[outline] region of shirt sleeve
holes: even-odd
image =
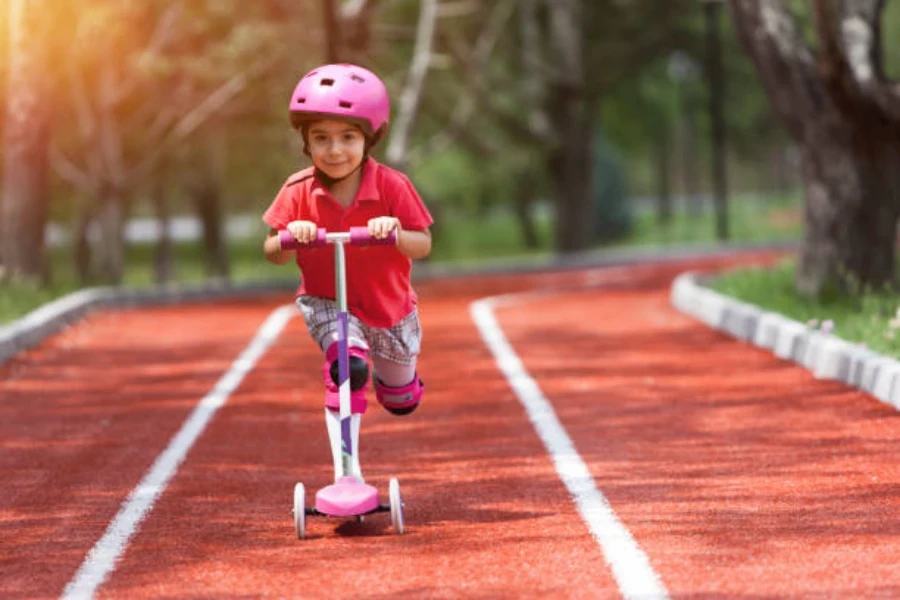
[[[391,193],[392,201],[392,215],[400,220],[401,225],[404,230],[425,230],[433,224],[433,218],[412,183],[405,175],[398,173],[396,178],[393,182]]]
[[[281,230],[285,229],[290,222],[299,219],[297,195],[299,186],[294,184],[285,183],[273,201],[263,215],[262,219],[271,229]]]

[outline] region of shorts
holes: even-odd
[[[413,365],[420,351],[422,334],[417,310],[415,308],[395,325],[389,328],[378,328],[369,326],[351,313],[349,317],[348,331],[350,339],[356,338],[365,341],[372,355],[393,362],[404,365]],[[310,335],[324,352],[335,338],[338,309],[335,301],[315,296],[303,295],[297,298],[296,302],[302,314]]]

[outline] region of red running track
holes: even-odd
[[[711,330],[671,309],[667,300],[671,278],[688,267],[717,267],[719,261],[420,283],[425,346],[420,369],[428,387],[425,404],[409,418],[392,417],[373,403],[362,424],[362,465],[368,481],[386,491],[388,477],[398,476],[404,493],[407,534],[394,535],[387,515],[372,516],[364,523],[309,519],[309,540],[295,539],[290,511],[293,483],[302,479],[310,494],[333,475],[321,406],[320,358],[299,318],[293,319],[208,424],[96,593],[99,598],[205,597],[615,598],[623,595],[602,551],[579,514],[544,445],[469,315],[470,302],[488,295],[542,289],[496,309],[497,323],[555,411],[598,487],[672,598],[714,597],[867,598],[900,596],[897,450],[900,424],[896,410],[834,382],[817,382],[804,370]],[[199,402],[212,388],[284,297],[115,312],[92,316],[0,369],[0,573],[0,598],[58,598],[129,495]]]

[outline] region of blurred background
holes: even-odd
[[[407,172],[435,217],[433,262],[480,261],[502,257],[598,251],[614,247],[720,242],[801,241],[804,229],[802,158],[811,140],[790,123],[790,106],[769,101],[777,82],[757,68],[771,39],[748,54],[747,38],[765,25],[756,2],[703,0],[262,0],[4,0],[0,14],[0,87],[6,110],[0,111],[4,164],[0,210],[0,305],[9,315],[43,299],[86,285],[184,282],[205,279],[296,278],[295,271],[266,264],[260,249],[266,230],[259,218],[289,174],[308,165],[286,115],[295,82],[310,68],[325,62],[354,62],[374,70],[387,82],[393,101],[390,133],[375,151],[376,158]],[[795,41],[824,51],[819,1],[770,0],[789,21],[769,27],[796,27]],[[900,26],[896,2],[876,14],[879,31],[885,31],[884,72],[896,71],[889,34]]]

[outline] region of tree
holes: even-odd
[[[439,31],[440,50],[449,54],[458,80],[451,85],[433,85],[429,95],[438,109],[453,116],[444,120],[444,130],[418,152],[430,153],[445,146],[450,139],[482,152],[500,147],[506,155],[526,148],[535,156],[534,162],[549,181],[556,207],[556,250],[563,252],[581,251],[594,243],[591,168],[592,145],[591,138],[603,95],[615,84],[629,77],[653,59],[682,44],[676,23],[689,2],[682,0],[638,0],[627,4],[610,0],[505,0],[492,3],[457,3],[474,8],[472,14]],[[447,97],[458,97],[456,108],[449,111],[444,108]],[[519,19],[518,32],[510,25],[516,15]]]
[[[70,95],[71,121],[78,124],[77,134],[69,140],[70,150],[58,143],[50,155],[56,172],[89,199],[79,218],[76,235],[76,262],[82,281],[89,280],[95,271],[114,284],[121,282],[125,270],[124,225],[132,195],[157,171],[157,165],[190,138],[208,133],[204,126],[222,113],[248,88],[251,82],[276,64],[282,55],[267,48],[271,29],[249,17],[234,27],[232,6],[182,0],[176,3],[150,2],[139,4],[102,1],[89,6],[75,23],[76,37],[68,60],[66,87]],[[222,261],[214,258],[224,252],[215,230],[222,224],[210,222],[219,214],[217,183],[208,179],[192,187],[207,236],[216,272],[222,272]],[[101,228],[101,242],[93,250],[86,240],[87,227],[96,220]]]
[[[8,93],[4,126],[3,196],[0,200],[0,263],[4,267],[6,276],[36,280],[46,278],[43,250],[43,241],[49,201],[48,154],[52,110],[51,29],[55,17],[53,0],[11,0],[9,6],[10,49],[7,87]]]
[[[797,16],[780,0],[729,0],[737,31],[758,72],[773,106],[799,147],[806,193],[805,212],[806,229],[795,282],[799,292],[813,296],[831,287],[845,290],[856,284],[880,286],[893,280],[896,227],[900,210],[900,88],[885,77],[881,21],[887,3],[883,0],[813,0],[811,18],[817,44],[816,48],[805,40]]]

